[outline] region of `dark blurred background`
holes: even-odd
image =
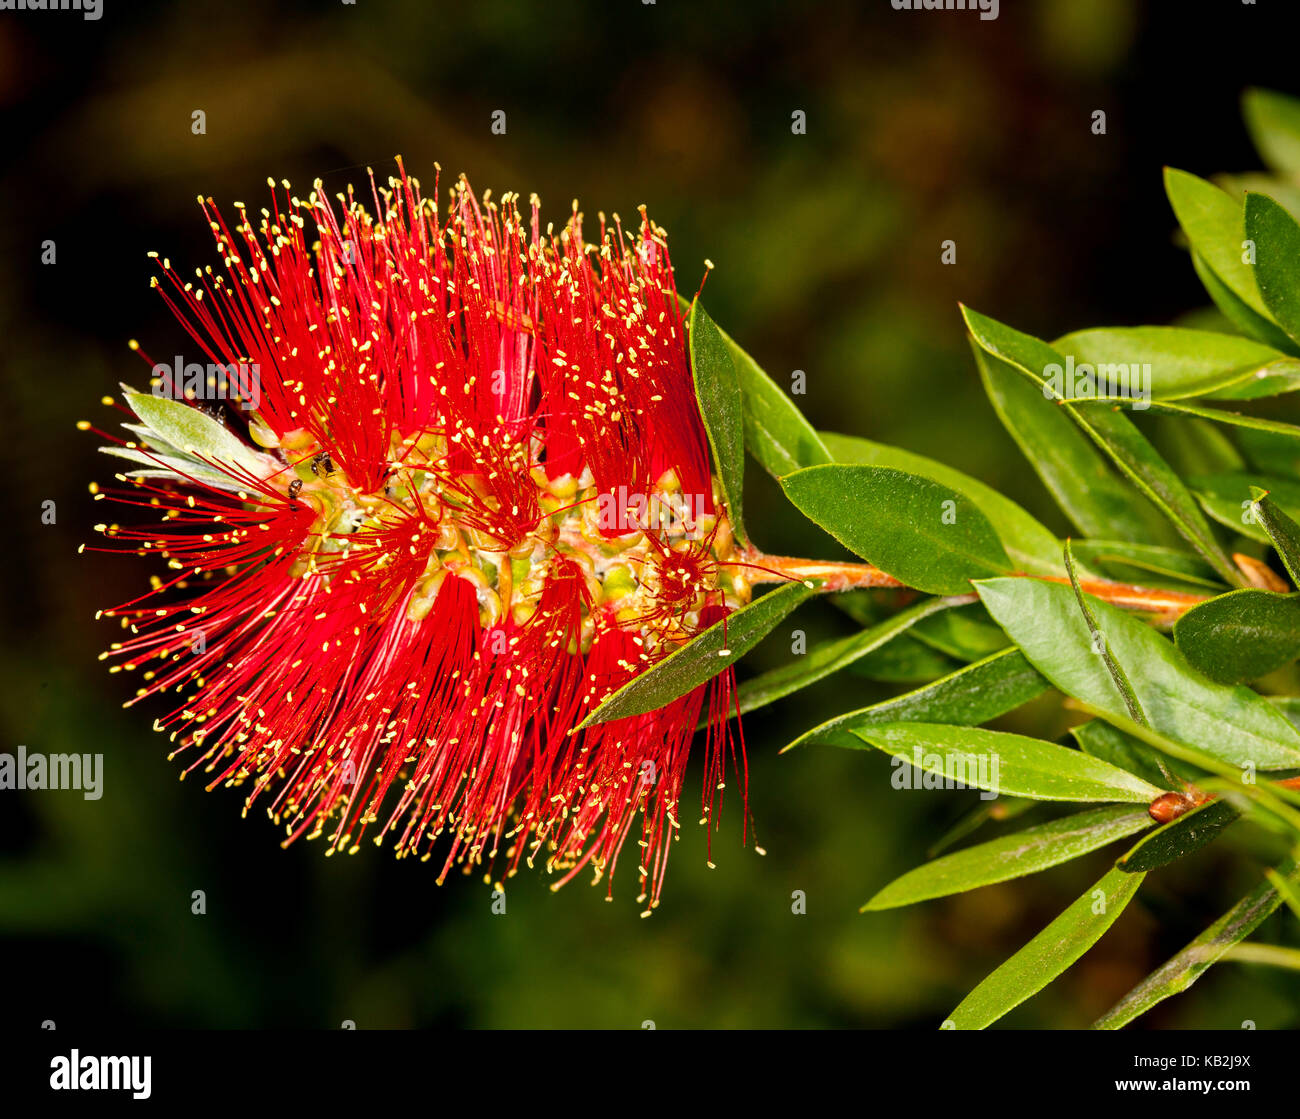
[[[9,967],[0,994],[9,1025],[311,1026],[640,1027],[934,1027],[971,987],[1096,879],[1108,854],[1015,882],[887,914],[858,915],[859,904],[911,865],[974,800],[967,792],[894,794],[883,757],[820,747],[776,756],[790,738],[834,713],[889,694],[888,687],[845,675],[748,720],[752,807],[766,858],[741,845],[734,795],[707,870],[703,830],[690,826],[675,849],[662,908],[643,921],[628,877],[611,903],[579,881],[553,895],[541,873],[511,879],[506,916],[494,916],[481,877],[434,886],[435,867],[377,852],[326,860],[318,843],[283,850],[265,817],[240,818],[241,793],[180,783],[148,709],[120,709],[134,684],[95,659],[115,633],[93,613],[137,594],[151,572],[143,561],[77,553],[98,517],[86,485],[113,472],[75,421],[111,422],[100,397],[145,374],[127,338],[164,357],[183,350],[184,335],[148,287],[151,248],[190,268],[216,259],[194,196],[264,205],[269,174],[305,192],[318,174],[332,191],[390,171],[395,153],[431,188],[434,162],[484,188],[536,191],[558,221],[575,195],[587,210],[633,215],[641,202],[668,231],[681,288],[692,292],[710,258],[709,310],[784,384],[794,368],[807,372],[806,411],[816,424],[931,453],[1006,490],[1062,533],[1066,528],[983,398],[956,307],[958,299],[1043,337],[1102,323],[1164,322],[1205,302],[1162,197],[1162,163],[1205,174],[1258,167],[1237,107],[1248,84],[1296,93],[1296,23],[1283,0],[1188,5],[1120,0],[1005,0],[996,22],[965,12],[894,12],[887,0],[804,3],[769,0],[358,0],[105,1],[102,20],[48,12],[0,13],[0,453],[14,539],[5,549],[4,642],[0,662],[0,749],[105,754],[105,795],[90,803],[74,792],[0,793],[0,930]],[[1222,845],[1150,878],[1138,902],[1080,965],[1005,1020],[1010,1026],[1081,1027],[1226,908],[1252,882],[1249,858]],[[1226,964],[1144,1021],[1148,1027],[1296,1026],[1296,980]],[[769,551],[809,549],[808,535],[755,469],[747,519]],[[1065,719],[1048,698],[1003,725],[1032,733],[1059,735]],[[843,631],[837,612],[816,603],[798,617],[812,639]],[[789,657],[787,633],[752,658],[758,667]],[[807,135],[791,135],[793,110],[807,113]],[[193,110],[206,111],[207,135],[191,134]],[[507,111],[507,135],[490,132],[495,109]],[[191,915],[192,891],[206,892],[207,914]],[[44,500],[57,502],[57,524],[40,523]],[[44,240],[56,241],[57,264],[41,265]],[[944,240],[956,241],[957,263],[940,264]],[[687,806],[699,795],[698,761],[687,784]],[[791,914],[794,890],[806,892],[807,915]],[[1091,131],[1095,109],[1107,112],[1106,135]]]

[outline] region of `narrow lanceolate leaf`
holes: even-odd
[[[1251,487],[1253,519],[1264,529],[1285,566],[1294,586],[1300,588],[1300,525],[1278,507],[1267,491],[1256,487]]]
[[[1243,589],[1224,594],[1194,607],[1180,618],[1174,628],[1175,642],[1191,664],[1211,679],[1228,684],[1247,683],[1277,669],[1300,656],[1300,595],[1287,595],[1259,589]]]
[[[1203,772],[1199,768],[1171,758],[1164,758],[1151,746],[1100,719],[1094,719],[1071,728],[1070,732],[1084,752],[1135,774],[1163,789],[1179,790],[1177,778],[1171,780],[1171,774],[1189,781],[1201,777]]]
[[[1132,719],[1142,725],[1149,725],[1124,669],[1116,660],[1112,654],[1104,634],[1100,632],[1086,596],[1082,592],[1071,553],[1070,544],[1067,539],[1064,555],[1071,585],[1081,614],[1089,630],[1091,646],[1101,657],[1116,688],[1119,692]]]
[[[1282,903],[1276,889],[1264,881],[1182,950],[1125,995],[1120,1001],[1093,1024],[1094,1029],[1119,1029],[1167,998],[1185,991],[1232,947],[1253,933]],[[1292,862],[1288,862],[1277,869],[1290,884],[1300,881],[1300,873]]]
[[[1244,458],[1243,463],[1221,464],[1210,467],[1210,471],[1249,469],[1265,474],[1300,481],[1300,443],[1292,439],[1250,429],[1241,429],[1233,433],[1233,442],[1239,447]]]
[[[1161,326],[1099,328],[1071,333],[1054,342],[1053,348],[1081,364],[1090,365],[1096,376],[1095,395],[1102,396],[1109,381],[1108,373],[1117,365],[1141,371],[1150,366],[1150,400],[1165,401],[1212,395],[1219,399],[1250,399],[1300,388],[1300,360],[1246,337],[1210,331]]]
[[[1125,482],[1091,440],[1083,434],[1065,411],[1030,383],[1019,369],[987,351],[972,339],[972,347],[984,386],[998,416],[1063,511],[1083,534],[1160,545],[1179,544],[1179,537],[1158,510],[1133,487]]]
[[[184,452],[167,441],[158,433],[143,423],[121,423],[122,427],[134,435],[140,447],[156,452],[173,455],[184,455]],[[127,394],[132,394],[136,390],[130,390],[123,386]]]
[[[803,469],[780,480],[788,497],[804,514],[854,552],[908,586],[933,594],[952,595],[970,591],[969,580],[1012,568],[996,532],[978,507],[964,494],[923,477],[887,467],[832,464]]]
[[[1125,474],[1131,478],[1183,537],[1230,585],[1239,582],[1241,577],[1206,520],[1197,501],[1180,478],[1146,438],[1123,413],[1103,405],[1064,405],[1072,408],[1072,415],[1080,425],[1111,457]]]
[[[982,801],[963,814],[926,849],[926,857],[932,859],[973,833],[989,821],[1005,822],[1014,819],[1036,807],[1036,801],[1026,798],[1001,797],[991,801]]]
[[[1193,587],[1217,587],[1222,585],[1215,572],[1201,557],[1185,550],[1107,540],[1085,540],[1072,543],[1073,553],[1081,563],[1116,581],[1152,585],[1154,576],[1155,585],[1172,584],[1178,589]]]
[[[856,733],[870,744],[930,774],[944,778],[956,785],[1040,800],[1150,802],[1164,791],[1132,774],[1075,750],[1050,742],[986,729],[926,723],[888,723],[861,728]],[[911,779],[922,784],[919,773]]]
[[[949,1020],[956,1029],[983,1029],[1041,990],[1076,962],[1111,926],[1136,893],[1145,875],[1111,870],[1023,948],[986,978],[952,1013]]]
[[[126,392],[125,400],[142,422],[166,444],[206,463],[216,465],[249,482],[263,479],[284,468],[279,462],[251,448],[219,422],[189,404],[166,397],[143,393]]]
[[[1195,671],[1172,643],[1137,618],[1098,599],[1088,603],[1115,659],[1123,665],[1139,703],[1153,728],[1177,742],[1187,743],[1232,766],[1251,763],[1263,770],[1300,767],[1300,733],[1259,694],[1247,688],[1216,684]],[[1025,578],[983,580],[977,585],[982,601],[1031,663],[1061,691],[1098,709],[1127,718],[1127,708],[1100,656],[1094,652],[1088,627],[1079,614],[1071,587]]]
[[[1117,805],[1091,809],[947,855],[908,872],[882,889],[863,906],[863,911],[887,909],[957,893],[1027,875],[1064,863],[1153,825],[1145,809]]]
[[[1241,770],[1216,758],[1208,752],[1182,744],[1148,727],[1137,724],[1126,716],[1105,711],[1084,702],[1079,708],[1154,747],[1162,754],[1199,767],[1202,771],[1224,779],[1219,783],[1225,798],[1231,798],[1239,808],[1248,800],[1265,815],[1257,815],[1255,820],[1275,829],[1288,829],[1295,834],[1300,834],[1300,814],[1291,804],[1300,804],[1300,793],[1280,783],[1269,780],[1254,781],[1252,772]]]
[[[1300,950],[1277,945],[1250,942],[1237,945],[1229,949],[1225,957],[1229,962],[1280,968],[1300,972]]]
[[[1267,697],[1270,703],[1274,705],[1292,724],[1300,728],[1300,696],[1279,696],[1275,695]]]
[[[1174,819],[1142,839],[1117,861],[1117,868],[1130,873],[1149,872],[1191,854],[1216,839],[1220,832],[1240,816],[1238,810],[1224,800],[1213,800]]]
[[[1283,206],[1264,194],[1247,193],[1244,210],[1246,236],[1253,244],[1255,255],[1255,276],[1261,296],[1272,317],[1293,339],[1300,340],[1300,227]]]
[[[853,675],[883,683],[918,685],[936,680],[959,669],[961,662],[918,640],[909,632],[875,649],[851,665],[848,670]]]
[[[1242,579],[1210,528],[1196,501],[1176,473],[1128,418],[1108,405],[1063,404],[1059,405],[1161,512],[1175,528],[1230,584],[1239,585]],[[978,346],[1016,368],[1039,389],[1061,399],[1053,379],[1059,380],[1064,374],[1064,359],[1044,342],[999,323],[968,308],[962,308],[969,329]]]
[[[692,305],[689,320],[689,346],[696,396],[712,452],[719,482],[736,536],[744,542],[742,487],[744,463],[744,432],[740,383],[732,353],[718,329],[697,299]]]
[[[1222,472],[1194,476],[1188,479],[1198,499],[1211,516],[1240,534],[1265,543],[1271,540],[1266,528],[1255,514],[1254,491],[1267,490],[1271,501],[1290,517],[1300,516],[1300,482],[1241,472]]]
[[[790,398],[726,332],[717,328],[733,359],[742,395],[745,447],[768,472],[777,478],[801,468],[830,462],[834,459],[819,436]]]
[[[1255,146],[1266,163],[1274,170],[1292,177],[1300,176],[1300,100],[1275,92],[1259,88],[1248,89],[1242,99],[1243,115]]]
[[[768,634],[793,610],[815,592],[815,588],[799,583],[790,583],[775,589],[729,615],[607,697],[582,723],[583,727],[653,711],[693,690],[733,664]]]
[[[141,469],[128,471],[126,476],[154,479],[188,480],[220,489],[236,492],[246,489],[247,485],[230,474],[207,465],[197,458],[182,454],[147,451],[123,447],[106,446],[98,448],[102,453],[143,465]]]
[[[1171,168],[1165,168],[1166,192],[1176,215],[1194,251],[1226,286],[1255,313],[1268,320],[1272,317],[1261,294],[1252,268],[1245,257],[1246,250],[1243,244],[1247,237],[1242,198],[1230,196],[1219,187],[1192,174]]]
[[[1191,255],[1193,267],[1206,290],[1217,307],[1235,326],[1251,337],[1283,352],[1295,354],[1300,351],[1296,344],[1271,318],[1259,313],[1233,292],[1215,273],[1197,252],[1193,251]]]
[[[862,750],[867,744],[853,731],[877,724],[892,722],[920,722],[973,726],[989,721],[1021,706],[1044,692],[1050,686],[1015,647],[1010,647],[913,691],[837,717],[821,724],[792,741],[782,752],[812,742]]]
[[[974,602],[923,619],[912,631],[912,636],[944,654],[966,662],[980,660],[1007,647],[1010,643],[1004,632],[994,623],[980,603]]]
[[[1265,875],[1270,884],[1278,891],[1281,899],[1296,917],[1300,919],[1300,883],[1289,880],[1276,870],[1271,868],[1265,870]]]
[[[1223,408],[1207,407],[1191,403],[1190,402],[1155,402],[1150,409],[1154,413],[1168,415],[1193,420],[1204,420],[1237,428],[1264,432],[1284,438],[1300,441],[1300,426],[1233,411]],[[1120,402],[1126,407],[1131,406],[1126,402]]]
[[[1163,419],[1152,425],[1166,447],[1166,457],[1183,478],[1192,473],[1210,470],[1240,470],[1246,468],[1247,461],[1232,439],[1212,420],[1176,412],[1171,419]],[[1161,409],[1184,408],[1185,401],[1174,404],[1160,404],[1156,406]],[[1267,438],[1274,438],[1273,434],[1265,433]]]
[[[993,526],[1017,569],[1037,574],[1062,574],[1059,541],[1051,531],[1017,504],[983,483],[959,471],[927,457],[895,447],[855,437],[823,432],[820,437],[837,462],[890,467],[924,477],[962,493],[976,505]]]
[[[1095,439],[1104,444],[1108,452],[1168,518],[1178,532],[1214,569],[1221,579],[1230,584],[1240,583],[1241,576],[1211,528],[1196,499],[1181,479],[1142,434],[1121,412],[1098,407],[1081,406],[1075,410],[1075,417]]]
[[[878,624],[853,635],[817,646],[786,665],[760,674],[744,682],[738,690],[739,713],[744,713],[767,705],[848,666],[902,634],[922,618],[954,606],[951,599],[929,598]]]

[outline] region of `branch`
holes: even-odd
[[[741,552],[739,559],[725,565],[747,568],[749,581],[756,584],[792,581],[821,580],[821,592],[831,593],[868,588],[904,588],[905,584],[870,564],[851,562],[819,561],[783,556],[772,556],[753,550]],[[1151,588],[1102,580],[1080,580],[1080,587],[1086,593],[1117,606],[1152,614],[1159,623],[1171,623],[1187,610],[1211,596]],[[1064,584],[1070,580],[1064,576],[1044,576],[1015,571],[1016,577],[1033,578]]]

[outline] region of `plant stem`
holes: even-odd
[[[1156,614],[1161,621],[1173,622],[1187,610],[1211,596],[1150,588],[1101,580],[1079,580],[1079,587],[1086,593],[1120,607]],[[1025,573],[1015,573],[1024,577],[1037,578],[1052,582],[1064,584],[1069,582],[1068,577],[1048,576],[1032,576]]]
[[[1225,955],[1225,959],[1242,963],[1250,963],[1267,965],[1295,970],[1300,970],[1300,950],[1268,944],[1251,943],[1232,946]]]
[[[738,560],[729,565],[748,568],[750,581],[754,583],[784,582],[793,579],[822,581],[821,591],[831,593],[864,588],[904,588],[905,584],[870,564],[853,562],[819,561],[783,556],[774,556],[751,550],[741,553]],[[1160,622],[1172,622],[1184,612],[1210,596],[1150,588],[1101,580],[1080,580],[1080,588],[1088,594],[1118,606],[1154,614]],[[1044,576],[1015,571],[1016,576],[1066,584],[1069,580],[1064,576]]]
[[[818,580],[822,582],[821,590],[825,592],[839,592],[853,589],[872,588],[904,588],[904,583],[869,564],[831,561],[817,561],[785,556],[773,556],[753,551],[741,552],[741,559],[735,565],[750,568],[749,581],[756,584],[776,582]]]

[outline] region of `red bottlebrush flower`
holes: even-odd
[[[139,555],[163,557],[173,573],[144,596],[108,611],[128,633],[108,654],[145,677],[135,699],[174,689],[192,694],[159,724],[212,782],[247,786],[246,808],[261,800],[291,840],[326,835],[330,850],[357,850],[364,834],[426,859],[441,836],[443,868],[543,861],[567,880],[586,865],[611,876],[641,814],[633,852],[645,898],[657,905],[693,733],[707,700],[704,820],[715,817],[728,750],[745,774],[739,724],[725,720],[735,690],[731,671],[654,713],[576,729],[604,697],[751,596],[710,471],[707,442],[693,392],[684,325],[663,232],[643,217],[636,237],[602,219],[598,243],[586,244],[577,205],[562,232],[543,234],[535,197],[526,216],[509,194],[499,205],[458,183],[444,221],[405,172],[374,193],[374,217],[349,192],[336,213],[317,187],[307,200],[279,198],[256,226],[242,208],[232,229],[210,202],[204,203],[228,276],[204,269],[187,283],[164,261],[156,284],[247,420],[228,429],[175,396],[198,385],[189,368],[155,366],[153,392],[126,395],[137,418],[131,443],[106,449],[139,465],[109,497],[158,516],[148,527],[98,526]]]

